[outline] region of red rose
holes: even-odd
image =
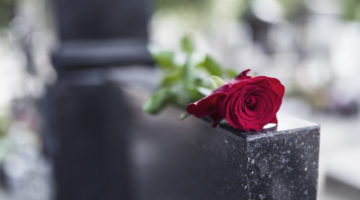
[[[251,70],[248,69],[239,74],[235,79],[221,86],[210,95],[194,103],[191,103],[187,108],[188,113],[193,114],[198,118],[209,116],[212,120],[213,127],[217,126],[220,121],[225,118],[230,125],[236,128],[248,131],[251,130],[260,130],[268,123],[277,123],[276,113],[278,112],[283,98],[285,89],[278,79],[264,76],[260,76],[252,78],[246,74]]]

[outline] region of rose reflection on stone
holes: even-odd
[[[250,70],[248,69],[239,74],[235,79],[224,84],[214,91],[208,96],[194,103],[189,104],[187,108],[187,112],[194,115],[199,118],[209,116],[212,120],[213,127],[215,127],[225,118],[228,123],[233,127],[246,131],[257,131],[263,129],[264,126],[270,123],[278,124],[276,115],[281,105],[284,94],[285,88],[278,79],[264,76],[251,77],[248,74]]]

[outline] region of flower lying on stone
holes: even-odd
[[[195,44],[189,36],[185,36],[181,39],[180,46],[180,51],[166,51],[155,48],[151,48],[153,58],[164,74],[158,89],[143,105],[143,109],[146,113],[153,114],[158,114],[169,105],[174,105],[181,108],[187,108],[187,113],[183,114],[179,119],[184,119],[188,114],[192,114],[199,118],[209,116],[212,120],[214,128],[224,119],[233,127],[247,131],[252,130],[261,130],[267,123],[277,123],[276,113],[278,112],[284,95],[284,87],[278,79],[264,76],[252,77],[248,75],[249,70],[244,71],[238,75],[234,69],[224,68],[211,55],[196,52]],[[225,83],[223,79],[231,81]]]
[[[213,127],[215,127],[225,118],[228,123],[235,128],[241,129],[246,131],[253,130],[260,130],[268,123],[277,123],[276,113],[278,112],[283,98],[285,89],[278,79],[264,76],[252,77],[248,75],[249,69],[239,74],[236,78],[222,85],[207,96],[194,103],[189,104],[187,108],[187,112],[194,115],[199,118],[209,116],[212,120]]]

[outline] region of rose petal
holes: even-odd
[[[207,116],[218,112],[218,105],[222,103],[226,95],[227,94],[221,93],[216,93],[208,96],[194,103],[189,104],[187,108],[187,112],[190,114],[192,114],[199,118]]]
[[[216,112],[216,113],[210,115],[210,117],[212,120],[212,127],[215,127],[221,122],[224,117],[220,112]]]
[[[248,75],[247,74],[252,70],[248,69],[246,70],[245,70],[235,77],[235,80],[240,80],[249,79],[252,77]]]
[[[269,123],[273,123],[278,124],[278,121],[276,115],[275,116]]]
[[[231,126],[244,130],[260,130],[268,123],[277,123],[276,114],[280,107],[284,95],[285,89],[278,79],[268,77],[264,76],[260,76],[253,78],[247,75],[250,70],[246,70],[241,73],[233,80],[223,85],[217,89],[210,95],[194,103],[189,105],[187,109],[189,113],[199,117],[209,116],[213,122],[213,126],[216,126],[225,116],[225,118]]]

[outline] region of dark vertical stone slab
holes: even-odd
[[[105,200],[132,199],[132,191],[129,147],[130,143],[128,138],[131,126],[131,112],[122,92],[114,80],[109,80],[105,76],[111,72],[110,67],[125,67],[137,65],[145,66],[151,64],[152,60],[147,48],[148,34],[147,30],[148,14],[148,0],[48,0],[51,2],[58,43],[52,54],[52,63],[58,74],[58,81],[47,90],[46,99],[46,112],[48,132],[46,136],[46,146],[53,160],[55,181],[55,200]]]
[[[59,41],[52,53],[52,61],[55,68],[60,75],[63,71],[114,66],[145,65],[150,65],[153,63],[150,54],[147,49],[148,37],[147,27],[150,14],[149,3],[147,0],[49,0],[52,6],[57,39]]]
[[[111,70],[74,71],[64,74],[50,95],[50,126],[53,140],[49,146],[54,159],[57,196],[58,200],[104,199],[173,200],[196,200],[200,199],[217,200],[259,199],[276,200],[288,199],[295,200],[316,200],[319,141],[319,126],[284,114],[279,114],[279,126],[252,133],[239,131],[225,125],[213,129],[208,121],[191,117],[181,122],[177,118],[183,111],[169,108],[159,116],[148,116],[141,110],[142,100],[142,91],[132,87],[128,88],[122,84],[119,88],[116,81],[122,82],[120,77],[128,76],[123,67]]]
[[[263,199],[286,200],[290,199],[295,200],[315,200],[317,192],[318,159],[319,151],[319,129],[315,127],[303,127],[299,129],[292,129],[269,133],[247,136],[246,139],[246,172],[248,181],[247,186],[248,199]]]
[[[133,0],[129,1],[125,0],[50,0],[52,3],[55,16],[55,21],[58,33],[59,39],[63,41],[73,40],[105,40],[129,38],[136,39],[147,39],[147,22],[149,15],[149,8],[147,0]]]
[[[226,125],[216,128],[211,128],[209,122],[191,117],[181,122],[177,121],[175,117],[182,112],[166,111],[159,116],[151,117],[139,113],[136,117],[140,123],[137,125],[134,144],[135,154],[134,154],[138,199],[145,200],[158,200],[167,199],[180,200],[184,199],[191,200],[199,199],[220,200],[237,200],[241,199],[254,200],[316,200],[317,187],[319,146],[319,126],[284,114],[279,114],[279,125],[262,131],[249,133],[236,130]]]
[[[96,72],[90,73],[79,72],[81,73],[69,73],[60,81],[55,85],[51,89],[47,99],[51,118],[48,136],[48,149],[53,160],[55,184],[55,199],[60,200],[106,200],[131,199],[131,187],[132,187],[130,174],[129,139],[131,124],[131,113],[123,96],[123,92],[113,82],[100,79]]]

